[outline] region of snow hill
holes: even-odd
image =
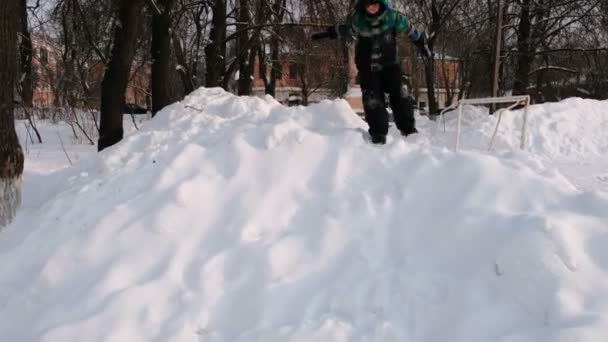
[[[418,116],[420,134],[403,140],[393,130],[385,147],[364,142],[365,123],[342,101],[328,101],[307,107],[285,108],[270,98],[237,97],[217,89],[200,89],[181,102],[169,106],[118,145],[83,160],[75,166],[24,180],[27,195],[16,221],[0,233],[0,335],[2,341],[181,341],[244,342],[325,341],[526,342],[605,341],[608,331],[608,192],[601,190],[608,152],[608,102],[575,99],[531,108],[528,152],[518,152],[521,112],[505,114],[494,152],[485,152],[496,119],[470,107],[466,111],[461,152],[452,151],[455,117],[449,113],[445,128]],[[569,165],[571,170],[591,165],[600,170],[591,183],[580,183],[560,170],[560,165]]]

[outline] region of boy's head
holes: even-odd
[[[388,1],[386,0],[359,0],[359,5],[358,10],[363,13],[369,16],[376,16],[380,14],[386,10],[387,5]]]
[[[374,0],[367,0],[364,5],[365,7],[366,13],[370,15],[375,15],[379,12],[380,8],[380,4],[378,1]]]

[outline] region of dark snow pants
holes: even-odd
[[[385,135],[388,133],[389,119],[385,101],[385,93],[389,94],[390,105],[397,128],[405,134],[409,134],[415,130],[414,108],[414,104],[406,95],[402,87],[402,75],[400,66],[396,64],[394,65],[384,66],[382,70],[378,71],[364,70],[359,70],[359,76],[362,92],[362,98],[365,114],[365,118],[369,125],[369,133],[372,135]]]

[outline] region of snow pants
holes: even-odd
[[[402,75],[400,66],[396,64],[392,65],[384,66],[382,70],[377,71],[365,70],[359,70],[359,76],[362,92],[362,98],[365,114],[365,118],[369,125],[369,131],[370,135],[387,135],[389,124],[389,117],[386,108],[385,97],[385,93],[389,93],[390,106],[392,110],[396,127],[406,135],[415,131],[414,104],[407,95],[402,86]]]

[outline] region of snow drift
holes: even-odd
[[[601,101],[577,98],[570,98],[558,103],[551,103],[530,106],[528,125],[528,133],[526,137],[526,150],[537,155],[552,159],[581,160],[600,157],[608,157],[608,101]],[[465,106],[463,121],[462,143],[464,148],[487,148],[495,127],[497,118],[489,115],[486,108]],[[519,148],[523,118],[523,110],[504,112],[494,147],[498,150]],[[457,111],[446,113],[447,123],[447,133],[443,133],[443,126],[439,127],[439,138],[443,143],[452,144],[455,137]]]
[[[536,154],[505,151],[510,140],[505,126],[501,153],[495,155],[473,151],[452,152],[448,147],[431,147],[431,141],[451,141],[432,124],[419,117],[421,134],[404,140],[392,131],[387,145],[379,147],[364,142],[364,123],[343,100],[287,109],[270,98],[239,98],[217,89],[200,89],[183,101],[167,107],[140,130],[94,158],[52,175],[63,185],[0,234],[0,336],[7,341],[351,341],[504,341],[604,341],[608,328],[608,194],[581,191],[537,154],[580,152],[589,155],[607,152],[597,126],[560,123],[572,117],[574,101],[534,108],[531,134],[544,133],[529,144]],[[467,123],[465,147],[480,149],[486,144],[485,120]],[[556,120],[555,134],[586,134],[578,143],[555,145],[545,120]],[[589,108],[606,122],[606,102],[583,102]],[[552,115],[560,107],[562,119],[541,118],[542,111]]]

